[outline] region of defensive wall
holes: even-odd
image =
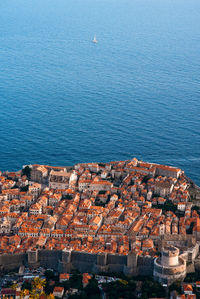
[[[22,265],[28,264],[27,263],[27,254],[25,253],[21,253],[19,254],[4,254],[0,255],[0,272],[5,271],[10,271],[14,270],[18,268]]]
[[[153,276],[154,260],[154,258],[149,256],[140,256],[138,257],[137,268],[137,274],[140,275],[149,276]]]
[[[0,255],[0,271],[11,271],[23,265],[28,266],[34,268],[40,267],[40,266],[53,269],[61,273],[64,272],[69,272],[73,270],[78,270],[81,272],[91,272],[95,273],[106,272],[121,272],[127,275],[137,275],[138,271],[143,272],[142,264],[145,265],[145,272],[148,267],[152,267],[151,263],[147,266],[146,262],[142,263],[140,258],[140,267],[138,268],[138,256],[132,253],[128,255],[124,255],[104,253],[94,254],[83,252],[64,250],[60,251],[52,250],[39,250],[29,250],[25,253],[19,254],[4,254]],[[154,270],[149,268],[148,273],[150,273]]]
[[[108,272],[120,272],[126,275],[137,275],[154,276],[155,278],[162,273],[162,281],[169,280],[168,276],[173,279],[181,273],[185,273],[185,260],[193,262],[199,251],[199,245],[195,244],[193,248],[188,248],[188,252],[185,252],[180,255],[178,250],[171,250],[167,252],[162,252],[162,263],[161,258],[155,259],[149,256],[139,256],[134,253],[129,253],[128,255],[124,255],[105,253],[101,253],[95,254],[83,252],[67,250],[51,250],[39,249],[29,250],[25,253],[17,254],[4,254],[0,255],[0,271],[11,271],[23,265],[34,268],[41,267],[53,269],[61,273],[70,272],[73,270],[77,270],[81,272],[90,272],[95,273]]]

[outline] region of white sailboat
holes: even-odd
[[[95,35],[93,40],[91,41],[94,43],[98,43],[97,38],[96,40],[96,35]]]

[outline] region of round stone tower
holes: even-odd
[[[171,246],[169,247],[165,247],[162,251],[162,253],[161,262],[163,266],[177,266],[179,263],[179,249],[175,247]]]
[[[154,262],[154,271],[153,276],[154,274],[154,279],[164,284],[170,285],[172,283],[177,280],[182,280],[185,278],[186,274],[186,261],[182,258],[179,255],[179,249],[173,246],[169,246],[162,249],[161,258],[160,257],[155,259]]]

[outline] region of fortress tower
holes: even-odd
[[[27,251],[28,257],[28,265],[34,268],[36,268],[40,266],[40,264],[38,260],[38,249],[30,249]]]
[[[173,246],[169,246],[162,249],[161,259],[160,257],[155,259],[154,262],[154,271],[153,276],[154,274],[154,279],[162,283],[170,285],[172,283],[177,280],[182,280],[185,278],[186,274],[186,261],[182,258],[179,255],[179,249]]]

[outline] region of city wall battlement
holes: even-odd
[[[18,254],[0,254],[0,273],[7,271],[12,271],[17,269],[23,265],[27,267],[34,268],[43,267],[52,269],[61,273],[69,273],[74,270],[78,270],[82,273],[86,272],[95,273],[102,273],[100,272],[108,273],[112,272],[119,273],[124,273],[125,275],[134,276],[140,275],[145,276],[154,276],[155,280],[161,280],[167,283],[171,283],[178,278],[184,278],[186,274],[186,261],[194,261],[199,251],[199,247],[197,243],[192,250],[195,252],[190,252],[191,248],[181,256],[178,248],[173,247],[173,245],[168,245],[168,247],[163,248],[161,257],[155,258],[148,256],[141,256],[134,253],[129,253],[128,255],[124,255],[105,253],[98,253],[98,254],[69,250],[57,250],[31,249],[26,252]]]
[[[148,273],[152,273],[152,263],[146,264],[145,261],[141,263],[141,258],[138,266],[138,256],[132,253],[128,255],[109,254],[105,253],[93,254],[83,252],[62,250],[64,251],[46,250],[28,250],[27,252],[20,254],[4,254],[0,255],[0,271],[7,271],[16,269],[23,265],[30,267],[36,268],[41,266],[46,268],[50,268],[55,270],[61,273],[66,271],[69,272],[73,270],[78,270],[81,272],[92,272],[96,273],[103,272],[121,272],[127,275],[137,275],[140,268],[142,271],[142,264],[145,265],[145,269],[148,268]],[[139,274],[145,274],[144,272]]]

